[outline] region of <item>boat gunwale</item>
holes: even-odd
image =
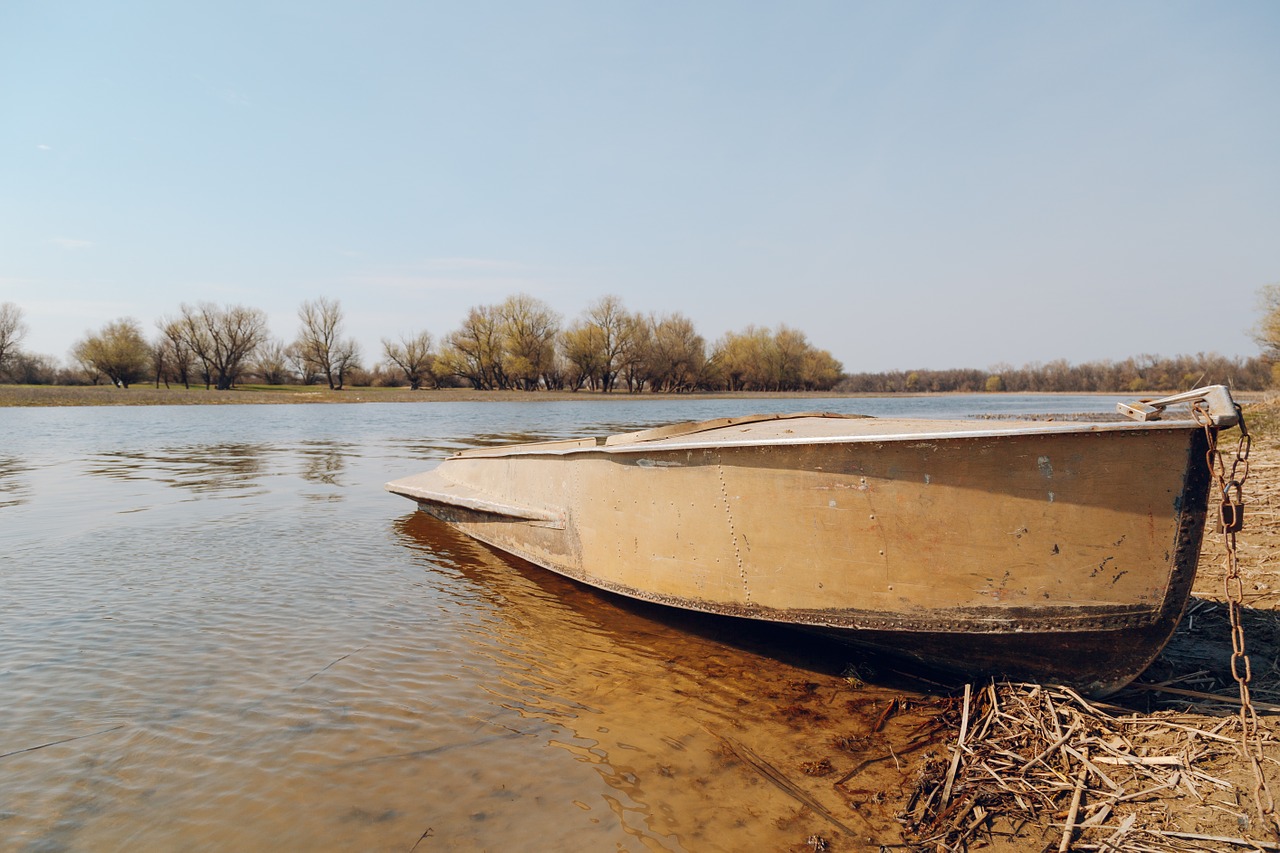
[[[452,455],[447,459],[460,459],[532,455],[564,456],[595,453],[618,454],[650,453],[656,451],[700,450],[734,447],[769,447],[934,441],[1081,434],[1092,434],[1179,429],[1203,429],[1202,425],[1191,419],[1141,422],[1136,421],[1048,423],[1015,427],[907,432],[888,432],[815,436],[724,438],[709,440],[682,440],[685,436],[726,428],[737,424],[723,425],[645,440],[641,439],[628,443],[606,443],[617,436],[558,440],[466,449]],[[820,417],[812,412],[790,417]],[[918,423],[927,424],[928,419],[916,419]],[[899,423],[909,419],[891,419]]]

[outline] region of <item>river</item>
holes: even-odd
[[[429,468],[454,449],[508,441],[609,433],[674,421],[772,411],[824,410],[927,417],[1114,410],[1115,397],[974,395],[906,398],[722,400],[630,399],[561,402],[0,409],[0,849],[21,851],[212,850],[673,850],[812,849],[811,838],[849,835],[896,844],[896,824],[873,791],[909,780],[918,754],[884,760],[918,731],[924,717],[885,713],[895,698],[920,696],[897,683],[863,684],[848,650],[826,641],[716,618],[676,613],[595,592],[467,541],[381,488],[384,481]],[[828,817],[801,804],[812,795]],[[832,782],[865,764],[837,790]]]

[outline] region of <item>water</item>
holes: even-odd
[[[676,420],[812,409],[919,416],[1112,410],[1112,398],[979,396],[840,400],[618,401],[35,409],[0,409],[0,850],[695,850],[804,849],[811,835],[897,841],[896,823],[872,791],[905,783],[918,766],[887,751],[910,740],[922,720],[904,712],[873,729],[900,686],[860,686],[842,677],[850,652],[830,642],[632,603],[603,595],[473,544],[381,489],[382,482],[427,468],[454,449],[481,444],[637,429]],[[773,768],[846,828],[810,811],[761,768]],[[874,759],[839,787],[836,779]]]

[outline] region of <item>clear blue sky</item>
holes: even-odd
[[[293,339],[299,302],[322,295],[340,299],[368,361],[380,358],[379,338],[426,328],[438,337],[457,327],[469,307],[529,292],[571,319],[601,295],[617,294],[632,311],[686,313],[709,341],[750,324],[796,326],[854,371],[1091,360],[1208,351],[1252,356],[1257,288],[1280,279],[1280,2],[1255,2],[350,2],[75,2],[10,0],[0,5],[0,298],[26,310],[29,350],[63,358],[78,335],[120,316],[135,316],[148,331],[182,302],[242,303],[266,310],[275,337]]]

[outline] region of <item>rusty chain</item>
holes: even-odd
[[[1280,823],[1262,765],[1264,758],[1256,711],[1251,701],[1249,685],[1252,676],[1242,621],[1243,601],[1243,583],[1240,572],[1236,535],[1243,525],[1244,485],[1249,473],[1249,458],[1252,442],[1240,405],[1236,405],[1240,435],[1228,470],[1226,456],[1218,446],[1217,432],[1207,409],[1198,402],[1192,407],[1196,420],[1204,429],[1207,442],[1206,460],[1212,480],[1212,494],[1220,500],[1215,530],[1223,536],[1226,554],[1224,560],[1224,590],[1227,601],[1232,646],[1231,673],[1239,688],[1241,736],[1240,750],[1249,760],[1255,776],[1254,801],[1260,820],[1280,837]]]

